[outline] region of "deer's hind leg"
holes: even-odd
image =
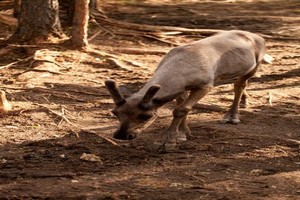
[[[229,110],[221,121],[221,123],[231,123],[236,124],[240,123],[239,114],[239,108],[241,102],[241,106],[246,106],[247,104],[247,99],[248,95],[245,89],[249,78],[250,78],[254,75],[257,70],[257,67],[247,74],[237,79],[234,83],[234,99],[232,104]]]

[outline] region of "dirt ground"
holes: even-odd
[[[17,63],[9,67],[0,67],[0,88],[6,91],[8,99],[13,107],[13,112],[0,118],[0,199],[223,199],[300,199],[300,53],[300,2],[296,0],[262,0],[258,1],[228,0],[208,1],[176,0],[150,0],[146,1],[108,1],[103,7],[104,12],[111,18],[128,22],[155,25],[165,25],[192,28],[223,29],[242,29],[266,35],[268,53],[275,58],[272,65],[263,64],[255,77],[251,79],[248,89],[251,101],[249,108],[240,110],[242,124],[235,125],[218,123],[233,100],[232,84],[219,86],[196,105],[189,117],[192,138],[180,145],[178,151],[164,154],[154,151],[151,147],[156,138],[170,123],[172,102],[160,110],[158,119],[136,139],[128,142],[113,140],[112,136],[117,124],[117,119],[110,113],[113,104],[104,86],[104,79],[113,79],[136,90],[146,82],[163,56],[155,50],[170,50],[172,45],[150,38],[110,34],[109,29],[93,38],[89,43],[100,51],[109,52],[128,61],[134,61],[136,65],[126,62],[119,66],[106,57],[67,49],[58,45],[43,45],[36,54],[36,59],[42,58],[51,62],[38,61],[25,66],[18,62],[27,58],[32,47],[19,47],[3,56],[6,47],[1,50],[0,65],[5,66],[16,61]],[[179,35],[171,38],[172,43],[184,44],[197,38],[197,34],[188,37]],[[2,41],[15,30],[0,21]],[[150,53],[121,53],[127,48],[154,50]],[[95,162],[83,160],[81,156],[85,153],[98,156]],[[101,30],[96,26],[90,25],[90,37]],[[9,15],[12,11],[9,6],[0,12]],[[87,133],[78,129],[90,129]]]

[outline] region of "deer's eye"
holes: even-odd
[[[138,119],[142,121],[146,121],[150,119],[152,116],[151,114],[139,114],[138,117]]]

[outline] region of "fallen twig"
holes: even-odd
[[[35,103],[33,104],[46,109],[53,114],[57,116],[62,118],[62,120],[63,120],[69,124],[73,126],[78,127],[77,125],[72,123],[66,116],[63,108],[62,107],[62,112],[60,113],[51,109],[46,106],[45,106],[41,104]],[[59,127],[62,122],[61,120],[58,124]]]
[[[64,121],[71,125],[72,126],[78,129],[82,132],[94,134],[98,136],[108,142],[116,146],[121,147],[121,146],[112,140],[104,136],[98,134],[94,131],[86,129],[83,128],[72,122],[66,117],[66,113],[64,108],[62,107],[61,111],[60,113],[49,108],[43,105],[36,103],[33,104],[46,109],[53,114],[59,117],[61,117],[61,120],[58,124],[58,126]],[[77,135],[75,136],[79,137],[79,135],[76,131],[72,131]],[[112,126],[108,128],[111,128],[116,126]]]
[[[108,58],[107,60],[111,62],[111,64],[118,66],[119,68],[124,70],[127,71],[133,71],[131,70],[119,60],[114,58]]]
[[[0,86],[0,89],[4,89],[17,90],[27,90],[28,88],[12,87],[10,86],[2,86],[4,85]]]
[[[8,47],[15,47],[22,48],[20,47],[27,48],[34,48],[38,47],[38,45],[34,45],[24,44],[9,44]]]
[[[7,65],[0,66],[0,69],[9,68],[16,64],[21,63],[19,62],[24,62],[28,61],[34,57],[32,56],[30,56],[30,57],[16,61],[11,63]]]
[[[112,48],[114,49],[110,50],[115,52],[115,51],[123,53],[132,54],[136,54],[134,55],[141,54],[150,54],[155,55],[162,54],[166,54],[169,50],[153,49],[149,49],[133,48],[123,48],[117,47],[119,48]]]
[[[108,142],[116,146],[121,147],[119,144],[112,140],[104,136],[97,134],[97,132],[90,130],[84,129],[80,129],[81,133],[82,132],[88,133],[95,134],[103,139]]]

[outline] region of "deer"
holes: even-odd
[[[212,88],[225,82],[232,82],[234,86],[234,97],[231,105],[221,122],[236,124],[240,123],[239,114],[239,107],[246,107],[248,103],[247,99],[248,95],[245,88],[249,79],[254,75],[262,61],[270,62],[271,56],[265,53],[266,49],[265,40],[260,36],[250,32],[238,30],[231,30],[227,31],[221,31],[211,36],[191,43],[186,45],[175,47],[165,55],[158,65],[153,75],[138,92],[134,93],[128,88],[122,85],[118,87],[115,81],[110,79],[105,81],[105,85],[114,103],[114,107],[111,112],[119,119],[119,125],[113,136],[115,139],[126,140],[132,140],[154,121],[157,117],[157,110],[170,101],[176,100],[176,105],[172,112],[173,117],[170,124],[154,143],[158,150],[167,151],[172,151],[176,149],[181,142],[186,141],[191,134],[187,121],[187,117],[193,106],[202,98],[211,91]]]

